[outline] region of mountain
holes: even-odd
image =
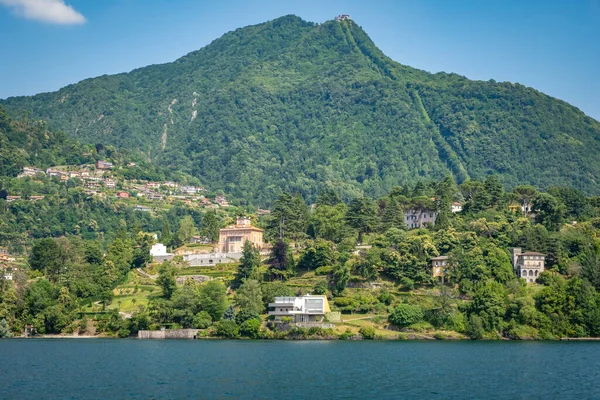
[[[79,141],[124,147],[141,152],[150,161],[195,175],[212,190],[219,190],[266,205],[282,191],[297,192],[312,200],[325,185],[348,197],[362,193],[380,197],[393,187],[452,174],[458,182],[497,173],[505,185],[530,184],[543,188],[553,185],[569,185],[590,193],[600,193],[600,124],[571,105],[519,84],[473,81],[455,74],[432,74],[394,62],[383,54],[354,21],[329,21],[322,24],[310,23],[292,15],[261,24],[238,29],[171,63],[149,66],[126,73],[84,80],[54,92],[28,97],[14,97],[0,102],[12,113],[45,119]]]

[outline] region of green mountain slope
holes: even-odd
[[[458,181],[498,173],[506,185],[528,183],[543,187],[553,184],[570,185],[591,193],[600,193],[600,159],[600,124],[570,105],[523,86],[506,83],[471,81],[453,74],[431,74],[396,63],[385,56],[358,25],[351,21],[313,24],[291,15],[268,22],[229,32],[211,44],[172,63],[149,66],[124,74],[89,79],[54,92],[28,97],[10,98],[1,102],[9,111],[46,119],[80,141],[116,145],[138,150],[153,162],[193,174],[212,189],[222,189],[238,197],[246,197],[261,205],[270,202],[280,191],[296,191],[311,199],[325,185],[335,188],[345,197],[362,192],[379,197],[394,187],[427,178],[438,179],[452,172]]]

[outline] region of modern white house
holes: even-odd
[[[511,248],[512,261],[514,270],[518,277],[525,279],[529,283],[534,283],[537,279],[540,273],[544,271],[545,267],[545,255],[537,252],[527,252],[523,253],[521,248]]]
[[[156,243],[151,247],[150,252],[151,257],[153,262],[161,262],[166,260],[170,260],[175,256],[171,253],[168,253],[165,245],[161,243]]]
[[[269,304],[269,315],[274,316],[273,320],[283,322],[282,317],[291,317],[293,322],[299,324],[322,323],[325,315],[331,311],[327,299],[325,295],[312,295],[308,294],[301,297],[275,297],[274,302]]]

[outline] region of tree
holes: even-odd
[[[268,261],[271,278],[286,280],[293,274],[294,264],[293,256],[289,244],[284,239],[278,239],[273,246],[271,251],[271,255]]]
[[[259,283],[255,280],[247,280],[240,286],[235,295],[235,303],[241,310],[245,310],[253,313],[260,314],[264,311],[264,305],[262,301],[262,291]]]
[[[484,186],[486,191],[489,197],[491,206],[498,206],[503,199],[504,191],[501,183],[499,179],[496,175],[490,175],[485,179]]]
[[[219,234],[220,224],[218,220],[216,215],[216,211],[209,211],[204,214],[202,220],[202,224],[201,235],[208,237],[211,243],[216,243],[219,239]]]
[[[260,331],[261,323],[258,319],[252,318],[243,322],[240,326],[240,332],[245,336],[252,338],[258,338],[260,335]]]
[[[172,240],[172,234],[169,222],[167,218],[163,218],[163,224],[161,233],[160,237],[161,243],[166,244],[164,245],[169,246]]]
[[[13,336],[9,326],[6,320],[7,319],[1,319],[0,322],[0,338],[10,338]]]
[[[419,306],[407,304],[399,304],[393,311],[388,318],[391,323],[398,326],[403,327],[411,325],[416,323],[422,321],[424,316],[422,310]]]
[[[181,244],[182,243],[188,243],[192,236],[197,235],[198,232],[193,219],[190,215],[186,215],[181,221],[177,236]]]
[[[338,243],[346,237],[350,236],[353,232],[349,228],[346,222],[346,214],[347,208],[345,204],[341,203],[334,205],[321,205],[317,206],[314,212],[311,216],[310,223],[310,227],[312,231],[311,235],[315,238],[320,238]]]
[[[345,289],[348,283],[350,278],[351,268],[349,264],[337,264],[334,268],[333,272],[332,281],[333,286],[331,291],[336,295],[341,294]]]
[[[359,331],[359,333],[362,337],[364,339],[371,340],[375,338],[376,333],[375,329],[371,326],[362,326]]]
[[[161,266],[159,270],[159,275],[155,282],[162,288],[163,297],[170,299],[176,289],[176,277],[175,279],[176,272],[175,268],[166,260]]]
[[[63,252],[61,248],[53,238],[46,238],[35,241],[31,251],[31,255],[29,259],[29,263],[32,269],[44,272],[48,274],[57,274],[64,265],[63,263],[64,257]]]
[[[200,287],[199,294],[200,302],[202,310],[207,312],[211,317],[213,321],[219,321],[227,308],[226,289],[224,285],[219,280],[212,280],[205,283]]]
[[[473,314],[469,316],[468,322],[466,328],[466,334],[472,339],[477,340],[482,338],[485,332],[481,318],[477,314]]]
[[[382,218],[382,227],[384,231],[386,231],[391,228],[405,229],[406,225],[404,222],[404,214],[402,208],[398,203],[395,197],[391,197],[387,202]]]
[[[246,240],[243,247],[242,256],[240,259],[240,265],[238,266],[238,270],[235,277],[234,284],[237,287],[247,280],[251,278],[255,274],[259,267],[261,262],[260,255],[260,251],[253,245],[247,240]]]
[[[373,232],[376,230],[378,223],[377,213],[375,205],[371,200],[362,197],[353,199],[349,204],[346,216],[347,223],[358,231],[358,238],[359,244],[362,240],[362,234]]]
[[[224,312],[222,320],[227,321],[235,321],[235,313],[233,305],[230,305]]]
[[[197,313],[194,318],[192,324],[194,328],[201,329],[205,329],[211,326],[212,324],[212,319],[210,315],[205,311],[200,311],[202,312]]]
[[[238,325],[232,320],[221,320],[215,324],[215,333],[217,336],[224,337],[232,339],[235,338],[239,338],[240,332]]]
[[[271,214],[267,225],[266,234],[268,238],[273,239],[278,238],[283,239],[287,239],[295,241],[303,237],[306,232],[308,220],[308,208],[300,195],[298,194],[292,197],[290,194],[284,193],[277,198],[271,209]]]
[[[564,221],[565,207],[563,204],[554,197],[545,193],[540,193],[533,199],[533,208],[537,213],[535,219],[536,222],[542,224],[550,231],[554,231],[558,230]]]
[[[342,201],[337,193],[333,189],[329,188],[321,191],[318,196],[315,203],[317,207],[324,206],[335,206],[343,202]]]

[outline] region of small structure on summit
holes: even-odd
[[[335,21],[338,21],[351,20],[351,19],[350,15],[346,14],[342,14],[335,17]]]

